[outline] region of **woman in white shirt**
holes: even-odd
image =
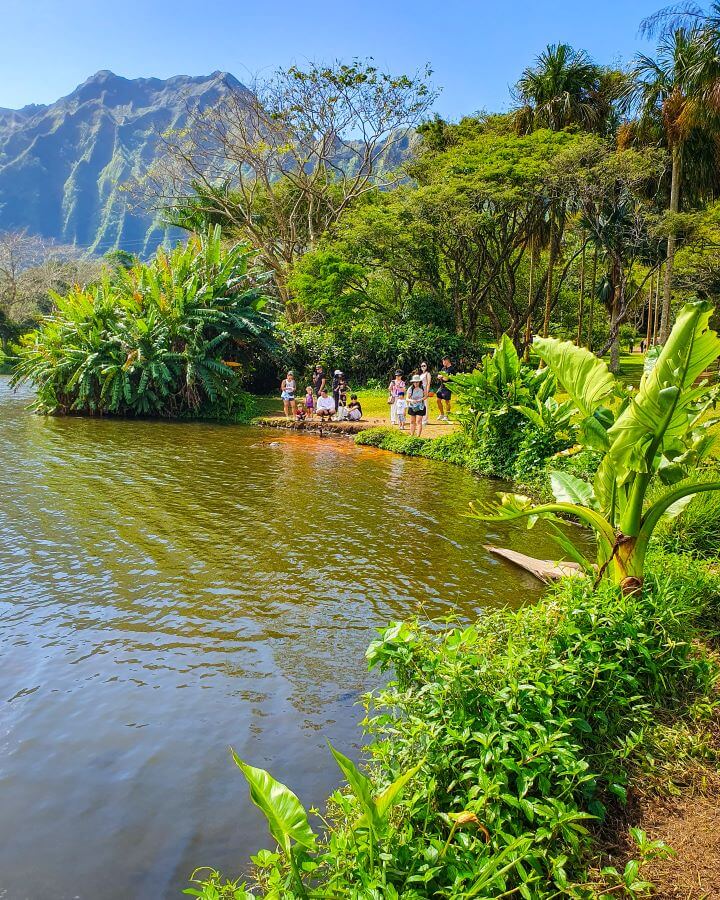
[[[296,411],[296,397],[295,399],[296,384],[293,371],[288,371],[286,377],[281,383],[281,398],[283,402],[286,419],[294,418]]]

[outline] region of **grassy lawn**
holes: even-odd
[[[387,391],[383,390],[358,388],[351,391],[357,394],[363,410],[363,419],[386,419],[389,415],[389,408],[387,402]],[[281,415],[283,411],[283,405],[279,395],[256,395],[256,401],[258,408],[258,415],[263,416]],[[433,402],[431,398],[431,416],[434,411]]]

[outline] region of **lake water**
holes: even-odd
[[[26,410],[30,392],[13,393],[3,378],[0,390],[0,894],[4,900],[155,900],[179,896],[194,866],[210,865],[238,875],[252,852],[271,843],[227,748],[290,784],[306,804],[319,804],[340,782],[325,740],[356,757],[359,751],[359,696],[378,682],[365,671],[364,652],[377,627],[411,614],[475,616],[485,608],[535,599],[542,589],[534,580],[488,555],[481,545],[487,539],[528,551],[528,533],[523,526],[505,528],[498,534],[462,517],[468,502],[498,488],[450,466],[358,448],[346,441],[239,427],[37,417]],[[539,527],[532,534],[531,553],[553,556],[557,551]]]

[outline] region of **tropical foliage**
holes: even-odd
[[[55,295],[56,311],[43,319],[39,328],[24,337],[13,381],[30,380],[36,388],[38,409],[46,412],[178,417],[247,418],[249,398],[241,389],[241,375],[258,349],[273,347],[272,328],[258,279],[252,272],[253,253],[243,244],[224,250],[219,226],[213,230],[168,253],[161,249],[152,263],[121,267],[89,288],[74,287],[65,296]]]
[[[204,898],[340,898],[414,900],[433,896],[482,900],[515,894],[528,900],[559,897],[647,896],[650,886],[641,870],[644,859],[667,850],[635,831],[636,855],[623,867],[589,877],[586,866],[596,824],[624,802],[633,777],[644,767],[673,778],[679,734],[691,719],[695,699],[711,717],[713,704],[706,701],[717,673],[711,656],[697,645],[700,622],[711,628],[719,584],[710,568],[656,555],[648,591],[624,598],[610,584],[594,592],[586,581],[569,581],[537,605],[485,614],[473,624],[442,630],[413,621],[392,623],[366,653],[371,666],[395,672],[395,679],[370,700],[366,726],[373,737],[372,762],[367,772],[333,749],[347,787],[333,795],[323,817],[323,833],[312,834],[306,812],[293,793],[267,773],[237,761],[249,781],[252,798],[266,816],[276,846],[255,855],[253,878],[226,884],[212,871],[188,892]],[[712,750],[688,747],[698,763],[712,762]]]
[[[720,340],[708,324],[713,309],[708,302],[699,301],[685,305],[662,351],[649,361],[638,391],[628,393],[610,373],[604,363],[585,350],[555,339],[538,339],[534,346],[570,397],[578,415],[579,440],[585,446],[604,453],[592,485],[564,472],[551,473],[555,502],[538,505],[521,495],[504,493],[500,505],[476,509],[475,514],[483,520],[504,521],[525,518],[532,524],[540,517],[573,516],[594,530],[598,545],[597,578],[607,573],[614,583],[631,592],[643,587],[647,549],[654,531],[663,516],[677,514],[695,493],[720,490],[720,481],[683,481],[708,453],[716,439],[703,415],[715,401],[717,392],[704,381],[696,383],[704,371],[720,357]],[[647,507],[645,500],[654,477],[668,488]],[[563,549],[588,572],[593,567],[566,541]]]
[[[503,336],[494,352],[485,356],[474,372],[453,376],[452,385],[456,406],[454,414],[473,450],[476,469],[496,476],[525,478],[544,463],[546,458],[570,446],[573,428],[570,423],[572,408],[568,402],[558,403],[554,398],[556,380],[550,369],[535,370],[522,363],[514,346],[507,336]]]

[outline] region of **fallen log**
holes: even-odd
[[[507,560],[532,574],[537,578],[545,583],[550,583],[564,577],[578,577],[584,574],[582,567],[577,563],[569,561],[556,562],[548,560],[540,560],[515,551],[490,545],[484,545],[485,549],[497,556]]]

